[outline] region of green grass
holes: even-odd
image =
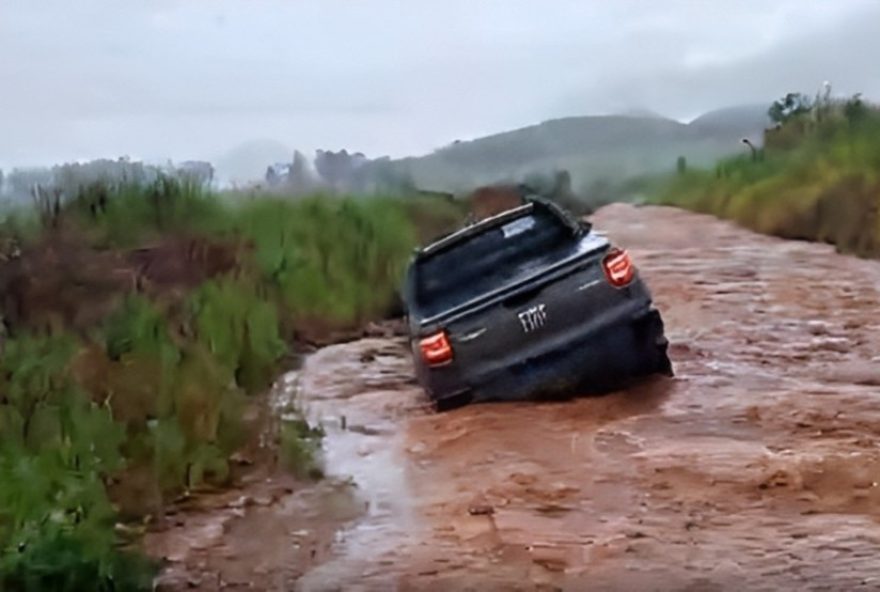
[[[222,229],[229,223],[229,214],[221,201],[200,186],[186,183],[172,178],[161,178],[151,184],[143,185],[126,184],[115,186],[98,183],[83,187],[80,193],[67,207],[69,214],[85,227],[100,247],[131,247],[151,242],[170,234],[212,233]]]
[[[268,386],[268,380],[275,375],[277,361],[286,351],[286,344],[281,340],[279,311],[274,303],[261,297],[255,284],[229,278],[207,281],[191,296],[190,305],[196,339],[202,344],[228,375],[228,380],[233,381],[250,393],[258,392]]]
[[[23,317],[10,325],[0,367],[0,590],[148,590],[151,565],[122,550],[113,523],[157,512],[181,492],[227,485],[233,477],[229,457],[258,436],[259,425],[243,420],[245,408],[271,384],[288,349],[287,336],[352,328],[387,315],[412,248],[452,229],[463,218],[460,206],[440,200],[373,196],[231,199],[165,178],[146,187],[90,185],[57,213],[14,211],[0,226],[0,281],[16,250],[38,252],[79,240],[72,264],[97,274],[114,272],[99,265],[88,265],[88,257],[115,253],[122,262],[130,249],[186,238],[202,239],[235,248],[238,265],[193,287],[121,293],[114,307],[85,331],[56,323],[48,334],[45,326]],[[319,476],[320,435],[300,420],[284,420],[276,441],[283,467],[301,476]],[[80,281],[106,285],[106,278],[83,273]]]
[[[724,217],[757,231],[787,238],[824,241],[836,245],[839,250],[866,256],[880,256],[880,223],[877,212],[880,207],[880,112],[868,108],[857,118],[844,116],[844,105],[837,105],[816,122],[810,115],[801,116],[766,134],[765,147],[757,161],[746,155],[723,160],[712,170],[690,171],[672,178],[656,195],[656,201]]]
[[[243,206],[236,227],[256,245],[254,255],[264,279],[279,293],[281,301],[296,323],[349,326],[382,316],[392,300],[405,264],[416,242],[415,231],[399,201],[381,198],[343,199],[317,196],[292,202],[280,200],[258,200]]]
[[[24,338],[8,342],[0,368],[0,386],[5,402],[0,408],[0,590],[149,590],[150,569],[144,562],[119,551],[113,528],[116,514],[106,493],[104,480],[125,462],[120,450],[124,437],[124,427],[115,422],[109,409],[94,402],[73,380],[67,368],[76,345],[72,339],[62,336],[49,338]]]

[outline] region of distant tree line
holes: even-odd
[[[808,118],[817,121],[840,114],[844,116],[847,121],[853,122],[864,116],[869,108],[862,99],[862,93],[857,93],[847,99],[837,99],[832,96],[832,85],[826,81],[813,99],[802,92],[791,92],[772,103],[768,110],[768,116],[777,127],[794,120]]]
[[[270,187],[286,193],[305,194],[317,191],[352,194],[369,193],[412,193],[416,188],[411,175],[395,166],[388,157],[371,159],[359,152],[351,153],[343,149],[337,152],[328,150],[317,150],[312,164],[302,152],[296,151],[290,163],[277,163],[268,167],[265,176],[265,182]]]
[[[202,187],[208,187],[213,182],[214,168],[210,163],[201,161],[186,161],[176,165],[156,166],[121,158],[117,160],[102,159],[81,163],[68,163],[50,167],[15,168],[7,173],[0,172],[0,194],[6,202],[19,203],[30,200],[40,202],[51,196],[51,200],[62,201],[73,198],[87,187],[101,183],[109,186],[134,185],[147,185],[164,176]]]
[[[844,122],[850,126],[856,126],[872,112],[876,112],[877,106],[865,103],[860,92],[844,99],[832,97],[832,85],[826,81],[813,98],[801,92],[791,92],[777,100],[768,108],[768,115],[775,126],[765,132],[764,145],[771,148],[790,148],[798,144],[804,136],[814,133],[830,133],[837,128],[837,123]]]

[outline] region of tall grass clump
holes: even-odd
[[[234,381],[248,392],[253,393],[268,386],[268,380],[275,374],[277,360],[286,352],[286,346],[281,337],[279,312],[274,304],[260,295],[259,286],[230,278],[206,281],[191,298],[191,307],[196,336]]]
[[[417,240],[414,228],[399,201],[380,198],[339,198],[318,196],[295,201],[259,199],[244,206],[239,214],[239,229],[255,243],[255,258],[264,277],[280,294],[282,303],[292,316],[295,324],[347,327],[372,318],[381,317],[393,300],[404,267]]]
[[[105,482],[125,462],[120,450],[125,433],[107,407],[96,404],[73,380],[68,370],[76,343],[67,336],[46,338],[25,337],[7,342],[0,368],[0,433],[0,589],[28,591],[47,590],[149,590],[152,570],[146,563],[121,550],[114,531],[115,511],[107,496]]]
[[[104,182],[97,182],[81,188],[79,194],[67,206],[92,233],[99,245],[109,247],[130,247],[147,243],[168,234],[185,233],[210,233],[222,228],[228,223],[229,214],[216,196],[200,185],[171,177],[161,177],[148,184],[127,183],[115,185]]]
[[[244,394],[268,383],[274,369],[273,365],[284,351],[271,305],[251,298],[246,290],[223,282],[208,282],[192,295],[189,307],[172,323],[158,307],[141,296],[130,296],[109,319],[104,330],[105,351],[93,352],[83,365],[90,368],[91,376],[85,380],[94,396],[112,409],[117,420],[126,426],[129,438],[125,449],[131,462],[128,470],[149,474],[154,487],[145,498],[161,501],[165,497],[206,484],[224,484],[229,476],[228,458],[245,439],[240,418],[245,401]],[[179,326],[177,332],[171,330],[171,325]]]

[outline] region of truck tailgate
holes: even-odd
[[[629,312],[627,289],[619,290],[607,283],[601,263],[605,242],[594,244],[566,267],[550,271],[530,281],[498,293],[487,295],[483,301],[474,302],[438,321],[447,333],[455,355],[454,362],[442,372],[466,386],[471,380],[503,370],[520,368],[539,356],[566,345],[584,334]],[[633,299],[633,311],[641,304]]]

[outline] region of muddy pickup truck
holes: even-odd
[[[403,295],[417,378],[438,409],[443,410],[471,402],[565,396],[609,391],[637,378],[657,373],[672,375],[662,320],[629,255],[592,230],[590,223],[575,219],[552,202],[528,198],[524,204],[466,227],[417,251],[408,269]]]

